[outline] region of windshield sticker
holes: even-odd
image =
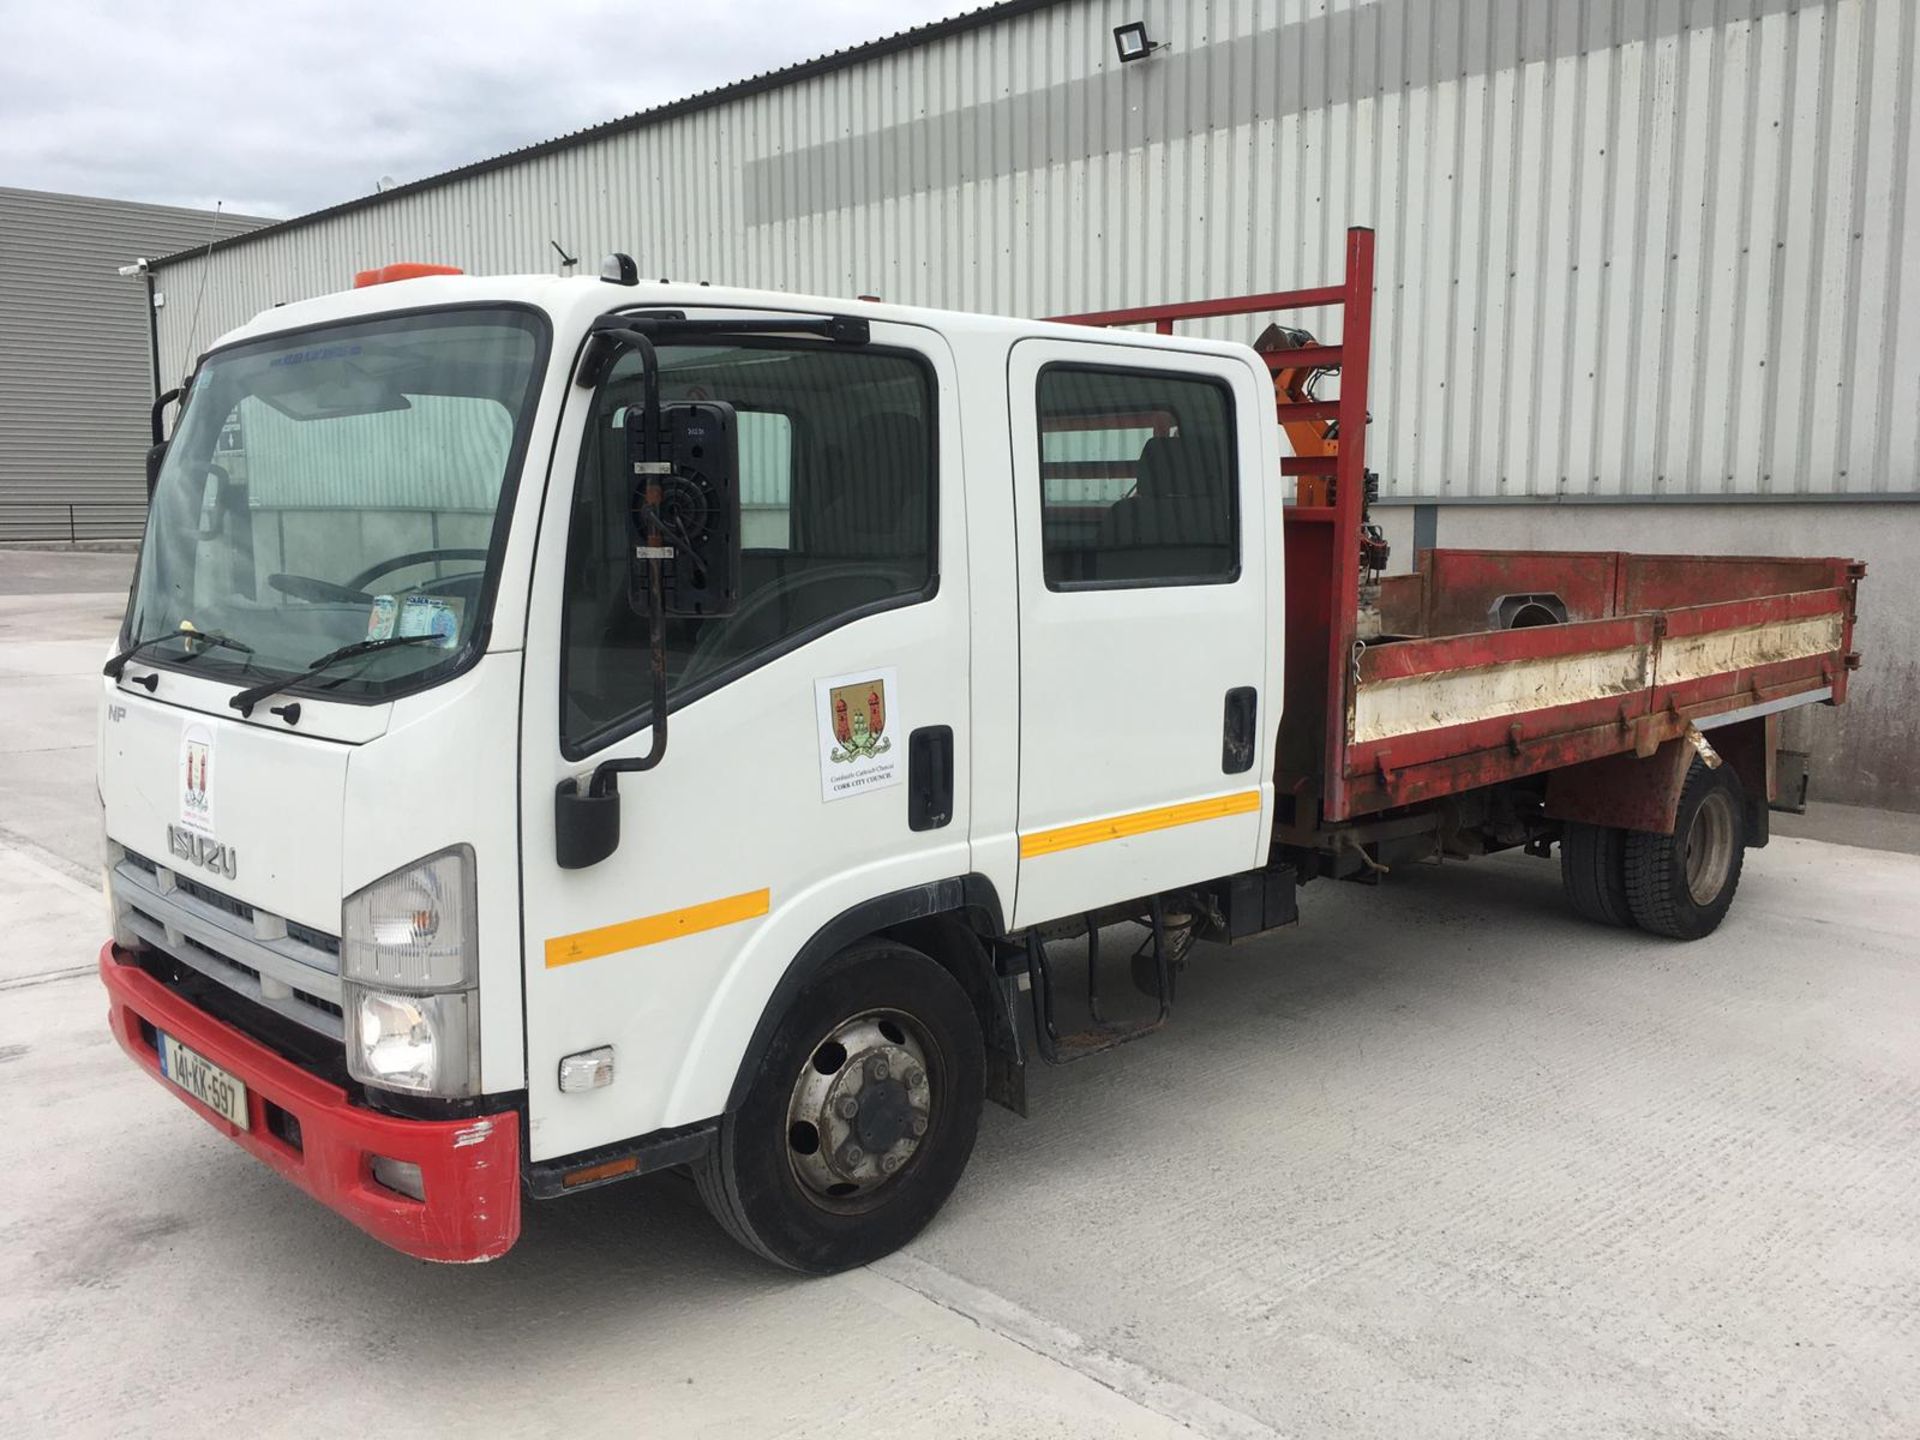
[[[354,357],[360,355],[363,347],[359,344],[347,344],[343,343],[279,355],[270,361],[269,368],[290,366],[324,360]]]
[[[211,795],[211,775],[214,752],[214,736],[210,727],[197,723],[186,726],[182,734],[179,759],[181,782],[180,824],[183,829],[210,836],[213,829],[213,811]]]
[[[365,639],[370,640],[383,640],[391,637],[394,633],[398,609],[397,601],[393,595],[379,595],[373,598]]]
[[[905,778],[894,736],[904,733],[897,672],[889,667],[815,681],[823,801],[832,801],[898,784]]]
[[[395,633],[400,636],[428,635],[437,636],[437,648],[452,648],[458,643],[462,600],[409,594],[401,608]]]

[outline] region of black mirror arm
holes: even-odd
[[[163,415],[165,408],[183,395],[185,387],[176,387],[159,395],[153,403],[150,412],[151,443],[157,446],[166,443]]]
[[[601,797],[617,792],[617,774],[647,771],[659,765],[664,757],[668,741],[667,683],[662,608],[663,603],[660,561],[655,557],[648,562],[651,611],[649,622],[652,677],[652,734],[647,754],[604,761],[593,770],[587,789],[588,797]]]
[[[181,398],[185,392],[185,387],[176,387],[158,396],[150,409],[150,427],[152,442],[146,457],[146,485],[148,498],[151,502],[168,446],[164,431],[163,414],[166,406]]]
[[[652,695],[652,736],[647,754],[603,761],[592,773],[587,792],[591,798],[615,793],[618,773],[647,771],[657,766],[664,757],[668,740],[667,671],[665,646],[662,560],[664,553],[657,515],[663,500],[662,476],[671,466],[649,459],[632,461],[634,469],[645,478],[644,504],[648,522],[645,544]],[[657,354],[650,338],[638,330],[617,332],[619,340],[632,347],[640,358],[644,394],[642,420],[648,450],[652,450],[658,431],[659,403]]]

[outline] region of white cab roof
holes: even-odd
[[[1245,356],[1248,347],[1189,336],[1164,337],[1149,331],[1104,332],[1079,326],[833,297],[678,282],[648,282],[625,287],[593,277],[447,275],[423,277],[349,289],[275,307],[221,337],[213,348],[280,333],[407,310],[493,303],[525,304],[547,312],[561,338],[583,332],[594,316],[611,311],[653,309],[748,311],[849,315],[873,321],[926,327],[948,335],[994,335],[1007,342],[1030,335],[1086,340],[1105,335],[1183,352]]]

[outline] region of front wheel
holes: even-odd
[[[1630,832],[1625,849],[1626,896],[1635,924],[1651,933],[1684,940],[1701,938],[1715,930],[1731,906],[1742,873],[1746,838],[1744,797],[1737,779],[1726,767],[1710,768],[1696,757],[1684,785],[1672,835]]]
[[[744,1104],[722,1120],[715,1142],[695,1172],[703,1202],[733,1238],[779,1265],[810,1273],[832,1273],[876,1260],[910,1240],[938,1211],[955,1186],[973,1148],[984,1094],[984,1052],[979,1023],[967,994],[948,972],[922,953],[890,941],[859,943],[838,955],[798,994],[760,1058]]]

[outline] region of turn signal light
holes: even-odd
[[[573,1093],[609,1086],[614,1079],[614,1051],[610,1045],[562,1057],[559,1068],[559,1088],[564,1093]]]
[[[359,288],[417,278],[440,275],[459,275],[465,273],[459,267],[415,262],[401,262],[374,269],[364,270],[356,273],[353,283],[354,288]]]

